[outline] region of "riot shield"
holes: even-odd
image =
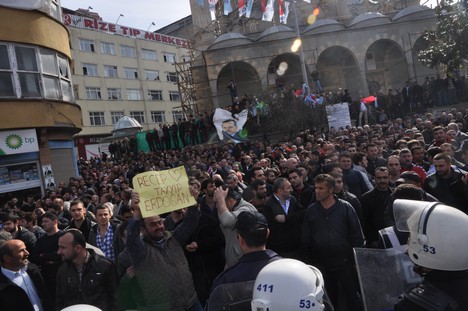
[[[207,304],[206,310],[211,311],[219,311],[223,310],[230,311],[251,311],[251,304],[253,288],[255,281],[249,281],[247,282],[243,282],[224,284],[219,286],[214,289],[210,296],[209,300]]]
[[[354,251],[359,279],[365,310],[370,311],[377,311],[392,310],[400,295],[410,288],[422,282],[422,278],[413,271],[413,264],[406,253],[397,250],[389,249],[377,249],[355,248]]]

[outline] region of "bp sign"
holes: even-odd
[[[18,154],[22,153],[35,152],[39,151],[37,137],[35,129],[28,129],[26,130],[18,130],[0,131],[0,156],[5,155]]]

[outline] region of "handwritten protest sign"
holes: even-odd
[[[181,166],[176,168],[168,170],[147,172],[136,175],[133,179],[133,184],[135,191],[139,192],[140,200],[140,206],[142,214],[144,218],[169,212],[197,204],[189,189],[188,178],[184,167]]]

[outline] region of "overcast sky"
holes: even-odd
[[[105,22],[115,23],[120,14],[125,15],[119,19],[119,24],[139,29],[146,30],[154,22],[156,26],[151,26],[151,30],[155,30],[168,25],[191,14],[189,0],[61,0],[61,6],[75,11],[80,8],[87,9],[90,5],[93,9],[91,11],[99,14]]]
[[[139,29],[146,30],[154,22],[156,26],[151,26],[151,30],[155,30],[163,27],[191,14],[189,0],[61,0],[61,6],[72,10],[76,10],[80,8],[87,9],[90,5],[93,9],[89,11],[97,12],[106,22],[115,23],[120,14],[125,15],[119,19],[119,24]],[[427,2],[427,6],[436,5],[437,0],[421,0],[421,4]]]

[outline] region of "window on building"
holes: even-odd
[[[170,63],[175,63],[176,61],[176,55],[172,53],[164,53],[164,61]]]
[[[57,61],[56,54],[53,50],[40,49],[39,51],[42,67],[44,86],[44,92],[46,98],[58,99],[60,98],[59,71]]]
[[[152,60],[156,61],[157,59],[157,55],[156,51],[152,50],[144,49],[142,49],[142,58],[148,60]]]
[[[145,70],[145,76],[147,80],[155,80],[159,81],[160,79],[159,75],[159,71],[153,70]]]
[[[61,10],[60,6],[59,1],[55,0],[52,0],[50,6],[50,15],[56,19],[57,20],[61,22],[62,22],[61,15]]]
[[[141,124],[145,123],[144,111],[130,111],[130,117],[134,118],[136,120]]]
[[[95,44],[93,40],[83,39],[79,39],[79,47],[81,51],[90,52],[95,52]]]
[[[136,51],[134,47],[123,45],[120,46],[121,56],[128,57],[136,57]]]
[[[72,101],[74,98],[72,88],[71,74],[68,59],[65,57],[58,55],[59,75],[62,94],[62,99],[65,101]]]
[[[153,123],[166,123],[165,111],[151,111],[151,119]]]
[[[176,122],[180,119],[183,119],[184,118],[183,115],[182,111],[172,111],[172,113],[173,121]]]
[[[141,100],[141,93],[140,89],[127,89],[127,99],[130,100]]]
[[[105,123],[104,112],[89,112],[90,121],[90,125],[92,126],[96,126],[105,125]]]
[[[89,99],[94,100],[101,99],[101,91],[99,87],[86,87],[86,98]]]
[[[18,72],[19,79],[21,88],[21,97],[41,97],[40,78],[36,57],[36,52],[34,47],[15,46],[15,50]]]
[[[111,118],[112,124],[116,124],[123,116],[124,118],[124,112],[122,111],[111,111]]]
[[[118,71],[117,66],[108,65],[104,65],[104,73],[105,77],[117,78],[118,76]]]
[[[73,101],[74,98],[71,83],[71,77],[68,58],[65,57],[52,50],[33,46],[10,44],[0,44],[0,97],[35,98],[63,99],[65,101]]]
[[[180,101],[180,96],[179,92],[175,91],[169,91],[169,97],[171,101]]]
[[[5,45],[0,45],[0,97],[15,97],[15,91],[13,81],[13,71],[10,65],[10,61],[8,53],[8,47]]]
[[[178,82],[178,78],[176,73],[174,72],[169,72],[166,74],[167,80],[167,81],[172,82],[178,83],[176,82]]]
[[[119,88],[109,88],[107,89],[108,99],[111,100],[121,100],[121,89]]]
[[[162,91],[160,90],[148,90],[149,100],[154,100],[161,101],[163,100]]]
[[[82,65],[83,71],[83,75],[90,76],[98,76],[98,71],[97,66],[98,65],[94,64],[83,63]]]
[[[125,78],[130,79],[138,79],[138,75],[137,68],[134,68],[124,67],[124,72]]]
[[[101,42],[101,53],[106,54],[115,55],[115,48],[113,43],[111,43]]]

